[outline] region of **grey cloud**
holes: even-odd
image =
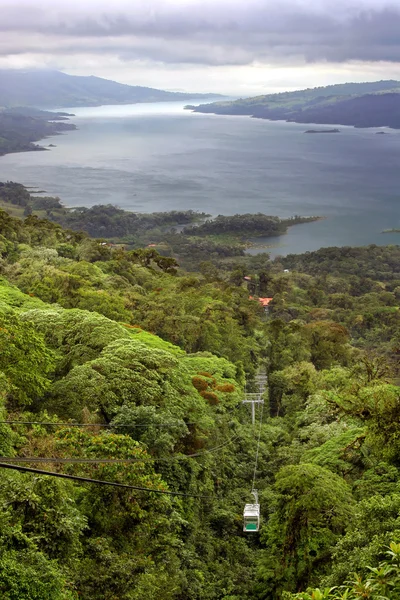
[[[310,2],[302,5],[294,0],[279,3],[266,0],[226,1],[181,3],[150,0],[146,3],[115,0],[110,8],[100,0],[96,2],[70,2],[67,8],[47,0],[32,0],[28,3],[16,0],[12,4],[0,0],[1,22],[0,55],[19,54],[26,52],[61,54],[113,54],[127,61],[136,59],[167,63],[218,65],[245,65],[256,61],[273,63],[296,59],[308,62],[383,61],[400,62],[400,9],[377,2],[373,6],[362,0],[357,5]]]

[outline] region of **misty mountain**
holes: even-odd
[[[27,106],[45,107],[92,106],[107,104],[122,104],[187,100],[191,98],[209,99],[217,94],[202,94],[171,92],[145,87],[128,85],[93,76],[73,76],[59,71],[49,70],[26,70],[0,69],[0,107]]]
[[[377,127],[386,126],[394,128],[400,128],[400,82],[392,80],[367,83],[348,83],[284,93],[266,95],[228,102],[218,102],[190,108],[196,112],[232,115],[248,115],[253,117],[274,120],[283,120],[304,123],[331,124],[351,125],[358,127]]]

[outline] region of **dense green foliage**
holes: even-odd
[[[350,580],[344,585],[339,586],[327,587],[321,591],[319,588],[302,593],[296,594],[284,594],[285,600],[322,600],[326,599],[339,600],[353,600],[359,598],[364,598],[374,600],[391,600],[400,597],[400,545],[392,542],[388,548],[386,559],[373,567],[368,567],[368,571],[364,577],[357,574],[353,573]]]
[[[272,236],[279,235],[286,232],[288,226],[301,223],[313,221],[319,217],[304,217],[296,216],[289,219],[284,219],[259,213],[257,214],[239,214],[232,216],[219,215],[214,219],[206,222],[194,228],[186,228],[185,233],[192,233],[197,236],[214,235],[235,235],[243,238],[246,236]]]
[[[203,263],[199,273],[184,273],[173,257],[161,256],[153,248],[126,250],[31,215],[22,221],[0,211],[0,416],[0,439],[0,452],[3,457],[30,459],[27,465],[44,470],[194,496],[172,496],[59,479],[0,469],[0,596],[8,600],[143,600],[263,600],[343,598],[396,598],[399,592],[400,494],[400,392],[398,388],[400,340],[400,247],[334,248],[269,262],[267,255],[249,258],[220,270],[210,261]],[[248,407],[241,405],[245,381],[249,391],[254,389],[253,378],[260,366],[269,375],[262,428],[252,427]],[[242,533],[242,509],[250,497],[258,433],[260,438],[256,484],[259,490],[262,516],[261,534]],[[267,313],[248,295],[273,297]],[[15,189],[7,188],[12,203]]]
[[[89,208],[79,207],[69,210],[64,210],[62,214],[55,214],[56,219],[62,226],[85,231],[90,235],[97,237],[116,238],[125,238],[129,236],[137,238],[157,239],[159,235],[168,231],[175,226],[188,224],[206,218],[209,214],[190,211],[173,211],[162,213],[153,213],[149,214],[135,213],[123,210],[111,205],[100,205]],[[38,197],[35,202],[39,201]]]
[[[246,247],[251,244],[249,238],[265,237],[279,235],[285,233],[288,227],[318,219],[319,217],[306,217],[296,216],[286,219],[260,214],[247,214],[228,216],[220,215],[214,219],[209,219],[210,215],[190,210],[143,214],[126,211],[112,205],[96,205],[89,208],[85,207],[65,208],[58,197],[34,196],[23,185],[12,182],[0,183],[0,207],[19,217],[33,215],[46,218],[63,226],[78,231],[83,231],[94,237],[100,237],[132,249],[148,246],[157,250],[160,254],[178,259],[181,265],[188,270],[198,271],[202,262],[212,261],[218,264],[222,263],[228,258],[244,256]]]

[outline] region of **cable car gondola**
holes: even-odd
[[[258,502],[258,497],[257,490],[254,490],[250,493],[254,496],[255,502],[254,504],[246,504],[244,508],[243,515],[243,532],[258,532],[260,525],[260,506]]]

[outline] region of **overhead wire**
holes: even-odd
[[[89,478],[58,473],[23,466],[4,463],[0,462],[0,468],[10,469],[20,471],[49,476],[72,480],[79,481],[83,483],[92,483],[141,491],[149,493],[161,494],[174,496],[212,499],[212,496],[198,495],[180,492],[174,492],[170,491],[125,484]]]
[[[177,460],[183,460],[187,458],[194,458],[213,453],[232,443],[240,437],[237,433],[224,443],[209,449],[204,450],[200,452],[184,455],[168,457],[159,457],[148,456],[122,459],[106,459],[74,458],[39,457],[10,457],[0,456],[0,461],[8,461],[13,463],[20,462],[68,463],[91,463],[95,464],[108,463],[127,463],[159,461],[166,462]]]
[[[104,423],[80,423],[37,421],[3,420],[5,421],[0,421],[0,425],[5,424],[39,425],[46,426],[73,427],[93,427],[116,428],[133,428],[131,429],[150,427],[179,427],[183,425],[199,425],[198,421],[187,422],[183,421],[180,423],[152,423],[154,422],[135,424],[126,424]],[[230,415],[233,411],[242,406],[243,404],[239,403],[223,414],[213,415],[219,418]]]
[[[259,452],[261,437],[262,428],[263,414],[264,403],[261,403],[260,417],[259,424],[259,428],[257,444],[255,460],[252,483],[252,492],[255,491],[255,483],[258,464],[259,454]]]
[[[106,464],[111,463],[116,464],[122,464],[138,462],[184,460],[182,459],[200,457],[217,451],[230,444],[240,437],[239,435],[234,435],[226,442],[210,449],[188,455],[184,455],[164,458],[150,457],[136,457],[132,459],[94,459],[39,457],[0,457],[0,461],[9,461],[7,462],[0,462],[0,468],[2,468],[78,481],[86,483],[92,483],[142,491],[149,493],[163,494],[177,496],[212,499],[211,496],[198,495],[179,492],[174,492],[119,483],[78,476],[70,475],[37,469],[9,463],[24,462],[59,463]],[[11,424],[38,425],[68,427],[104,427],[117,428],[121,427],[134,428],[154,426],[159,427],[177,427],[182,424],[159,424],[149,423],[132,425],[124,424],[119,425],[115,424],[50,422],[9,420],[7,421],[0,421],[0,424]],[[253,483],[254,488],[255,475],[258,458],[258,450],[261,432],[261,421]],[[241,402],[240,404],[234,407],[224,415],[217,415],[222,417],[232,412],[237,408],[242,406]],[[183,423],[186,425],[197,425],[198,422]]]
[[[23,421],[17,421],[0,421],[0,424],[13,424],[36,425],[49,426],[72,427],[94,427],[117,428],[132,428],[151,427],[149,426],[158,427],[178,427],[182,425],[191,425],[198,424],[198,422],[193,422],[173,423],[175,424],[167,423],[157,424],[153,423],[135,424],[130,425],[128,424],[121,424],[89,423],[78,423],[56,422]]]

